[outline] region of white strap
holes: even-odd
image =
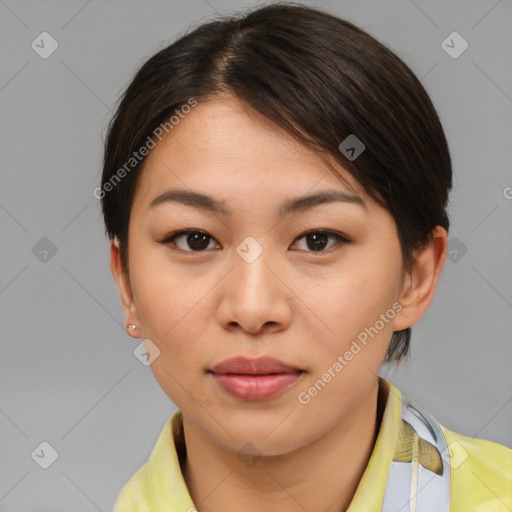
[[[450,512],[450,476],[449,453],[446,440],[437,420],[418,405],[402,394],[401,418],[412,426],[420,437],[434,446],[438,451],[441,458],[443,467],[441,476],[417,463],[392,461],[389,472],[385,493],[382,512]]]

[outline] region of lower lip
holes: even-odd
[[[276,395],[291,386],[302,376],[302,372],[296,372],[292,373],[284,373],[278,374],[258,375],[212,374],[215,380],[223,390],[235,397],[244,400],[264,400]]]

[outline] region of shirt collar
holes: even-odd
[[[394,385],[379,377],[379,400],[385,401],[385,408],[376,441],[370,458],[347,512],[357,512],[364,511],[368,512],[381,511],[390,467],[398,439],[401,421],[401,410],[402,394]]]

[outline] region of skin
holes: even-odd
[[[139,326],[130,336],[151,340],[161,352],[150,367],[163,390],[182,412],[188,455],[182,472],[198,511],[339,511],[347,509],[371,455],[379,426],[377,413],[378,373],[394,331],[412,326],[425,312],[431,302],[446,255],[447,233],[438,226],[430,243],[417,257],[413,268],[405,273],[396,226],[392,215],[373,201],[339,164],[334,164],[351,189],[330,172],[319,154],[306,148],[258,113],[229,95],[200,102],[148,156],[134,197],[129,228],[129,277],[121,266],[117,239],[111,244],[111,269],[119,290],[126,323]],[[219,362],[237,355],[252,357],[268,354],[305,371],[299,381],[278,395],[263,401],[243,401],[226,394],[206,371]],[[298,393],[308,390],[365,329],[396,303],[403,309],[305,406],[298,401]],[[233,212],[232,217],[170,202],[149,209],[150,201],[169,188],[198,191],[223,201]],[[365,206],[346,202],[332,202],[279,218],[276,210],[284,200],[332,188],[362,197]],[[161,243],[170,233],[187,228],[207,232],[206,251],[199,251],[182,236],[167,245]],[[313,229],[325,229],[343,234],[351,243],[342,243],[330,236],[318,252],[302,233]],[[264,250],[256,260],[248,264],[235,250],[248,235],[254,238]],[[261,456],[251,467],[241,461],[239,454]]]

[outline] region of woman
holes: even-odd
[[[427,93],[409,68],[387,48],[351,23],[309,7],[274,3],[240,16],[204,24],[150,58],[139,70],[123,96],[108,132],[101,188],[97,189],[111,246],[111,268],[118,287],[129,335],[145,340],[141,356],[178,410],[167,422],[146,464],[134,474],[117,498],[115,511],[313,510],[318,511],[447,511],[506,510],[512,507],[512,451],[505,446],[452,433],[377,374],[384,361],[398,361],[407,355],[412,327],[430,306],[446,255],[448,220],[446,209],[452,176],[449,152],[441,124]]]

